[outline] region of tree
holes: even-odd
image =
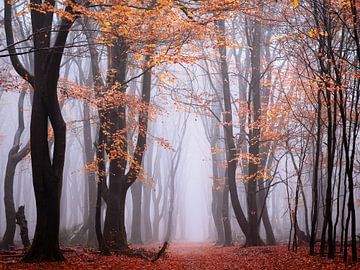
[[[8,156],[8,160],[6,168],[4,184],[4,201],[6,217],[6,230],[4,234],[3,239],[0,246],[5,249],[11,249],[14,244],[13,242],[15,234],[16,224],[16,220],[15,218],[16,214],[14,201],[13,188],[14,177],[17,164],[29,153],[30,149],[29,143],[22,147],[20,142],[22,134],[24,130],[24,117],[23,113],[24,105],[24,100],[26,93],[24,88],[19,95],[18,106],[18,127],[14,137],[13,145],[9,152]]]
[[[24,257],[24,261],[56,261],[65,259],[60,251],[58,239],[59,231],[60,200],[65,148],[65,138],[66,126],[61,114],[59,103],[57,97],[57,86],[61,61],[68,33],[75,19],[74,17],[62,18],[55,37],[54,45],[50,47],[54,20],[54,11],[41,12],[39,9],[31,8],[32,31],[34,42],[34,74],[30,74],[24,67],[17,56],[13,35],[12,22],[12,4],[4,0],[5,14],[4,19],[7,45],[12,65],[18,74],[31,84],[34,90],[34,94],[31,121],[30,141],[33,177],[33,184],[35,192],[37,212],[37,218],[36,229],[33,242],[31,247]],[[51,158],[48,143],[48,119],[54,131],[54,152]],[[64,11],[71,14],[72,8],[68,5]],[[37,5],[41,6],[44,2],[36,3],[32,0],[31,4],[35,7]],[[55,2],[49,2],[51,7],[55,7]]]

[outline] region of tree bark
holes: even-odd
[[[64,259],[59,247],[60,203],[65,153],[66,135],[66,125],[62,117],[57,94],[57,86],[59,75],[61,61],[67,37],[74,20],[62,19],[60,25],[53,47],[50,47],[51,31],[53,16],[52,12],[48,12],[44,14],[36,10],[31,10],[31,15],[34,38],[34,45],[36,49],[34,60],[34,93],[30,129],[30,138],[33,181],[36,202],[37,218],[35,233],[32,245],[28,252],[24,256],[23,260],[27,262],[44,261],[60,261]],[[48,120],[50,120],[54,135],[54,150],[51,158],[50,154],[48,140]],[[71,8],[67,6],[66,11],[71,13]]]
[[[20,148],[20,139],[25,127],[24,126],[23,106],[25,95],[25,91],[20,93],[18,103],[18,128],[15,134],[12,148],[10,150],[8,156],[8,161],[6,167],[4,183],[4,200],[6,223],[6,229],[3,238],[2,242],[0,244],[0,248],[6,249],[10,249],[14,246],[13,242],[16,228],[15,215],[15,208],[13,190],[14,177],[17,164],[29,153],[30,149],[30,145],[28,144],[21,149]]]
[[[245,235],[247,244],[251,244],[253,242],[251,239],[248,221],[247,221],[240,204],[237,191],[236,180],[237,156],[233,133],[231,98],[230,90],[228,69],[227,60],[226,46],[219,46],[220,61],[220,65],[222,77],[222,82],[224,103],[223,124],[225,139],[226,150],[227,170],[227,176],[229,187],[231,201],[234,211],[236,218],[241,229]],[[220,30],[222,35],[225,35],[225,20],[218,21],[218,26]]]
[[[141,230],[141,223],[142,211],[141,207],[142,195],[142,191],[143,183],[138,180],[131,186],[132,202],[132,207],[133,205],[132,212],[132,218],[131,235],[130,242],[136,244],[140,244],[142,243]]]
[[[96,183],[95,174],[93,171],[89,171],[86,176],[87,181],[86,181],[88,192],[88,209],[85,210],[88,212],[87,221],[88,228],[87,245],[90,246],[94,246],[96,241],[95,226],[96,199]],[[92,140],[91,130],[90,115],[90,110],[89,105],[85,100],[83,107],[84,113],[84,122],[83,131],[85,154],[85,158],[86,164],[90,164],[94,162],[94,148]]]

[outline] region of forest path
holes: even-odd
[[[224,247],[215,246],[211,243],[171,243],[164,257],[153,263],[137,258],[118,255],[108,256],[101,256],[97,253],[89,252],[66,252],[67,261],[60,263],[25,264],[16,262],[17,258],[12,261],[6,260],[0,254],[0,270],[15,269],[28,269],[32,270],[45,269],[74,269],[78,270],[97,269],[111,269],[120,270],[127,269],[131,270],[144,269],[161,269],[165,270],[178,269],[214,269],[218,270],[223,269],[248,269],[254,270],[259,269],[263,270],[268,269],[344,269],[360,269],[360,263],[347,265],[343,263],[341,256],[333,260],[317,256],[314,257],[308,256],[308,247],[300,247],[297,253],[287,251],[287,245],[255,247],[242,247],[240,246]],[[140,248],[151,249],[157,249],[160,244],[144,245]],[[83,250],[79,248],[75,250]]]

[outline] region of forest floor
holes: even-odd
[[[230,247],[218,247],[211,244],[176,243],[170,245],[163,257],[153,263],[140,258],[129,257],[121,255],[101,256],[96,252],[92,252],[78,247],[66,248],[65,255],[67,259],[65,262],[57,263],[41,263],[27,264],[19,262],[21,255],[20,251],[12,253],[5,254],[0,251],[0,270],[15,269],[29,269],[33,270],[58,269],[74,269],[78,270],[99,269],[127,269],[131,270],[140,269],[205,269],[259,269],[263,270],[268,269],[294,269],[298,270],[303,269],[360,269],[360,262],[354,264],[350,263],[346,264],[342,262],[342,258],[338,253],[338,258],[330,260],[325,257],[313,256],[308,256],[308,246],[300,247],[296,253],[288,251],[286,245],[255,247],[242,247],[237,245]],[[158,247],[151,244],[151,246],[141,246],[141,248],[153,249]]]

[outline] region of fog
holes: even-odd
[[[40,231],[53,223],[50,235],[57,235],[61,246],[79,246],[102,250],[124,250],[130,245],[161,243],[209,243],[221,246],[239,245],[254,246],[287,243],[294,251],[299,243],[313,246],[321,242],[322,253],[328,244],[331,258],[332,245],[354,242],[360,230],[357,222],[360,218],[359,137],[360,90],[355,40],[348,27],[341,33],[333,33],[334,42],[323,47],[324,39],[331,33],[314,30],[319,18],[309,19],[295,9],[290,20],[286,8],[270,4],[263,8],[261,20],[253,18],[254,14],[238,11],[210,20],[211,28],[202,29],[209,22],[196,24],[185,15],[180,16],[181,24],[172,25],[172,42],[165,30],[134,37],[114,22],[114,29],[123,35],[115,39],[107,37],[100,19],[93,15],[91,23],[79,20],[73,23],[64,51],[53,53],[62,57],[57,66],[39,65],[41,53],[35,50],[17,56],[25,68],[38,76],[39,83],[31,86],[18,75],[6,55],[0,58],[2,68],[0,92],[0,236],[5,236],[0,247],[6,249],[19,248],[24,244],[18,224],[14,233],[15,211],[24,205],[30,243]],[[30,43],[29,14],[13,25],[19,32],[15,39]],[[56,30],[50,33],[48,43],[55,47]],[[144,18],[143,27],[151,25],[155,19]],[[53,28],[58,29],[61,19],[56,15]],[[270,19],[272,12],[280,18],[274,21]],[[47,75],[40,75],[39,66],[45,70]],[[63,130],[62,117],[66,124],[66,135]],[[133,32],[140,31],[135,24]],[[66,149],[62,139],[66,137]]]
[[[177,242],[209,242],[216,241],[216,233],[211,212],[212,188],[212,156],[210,146],[206,136],[201,115],[193,112],[183,112],[176,109],[178,105],[170,105],[166,102],[164,106],[169,107],[166,114],[157,116],[151,123],[152,128],[151,137],[165,139],[170,143],[172,149],[167,149],[153,141],[153,167],[157,155],[161,152],[158,168],[159,172],[153,173],[151,183],[143,182],[150,187],[151,193],[157,195],[161,191],[165,197],[168,190],[159,190],[159,180],[165,186],[169,180],[169,160],[177,148],[181,147],[178,169],[175,176],[175,214],[173,218],[173,230],[171,240]],[[69,99],[63,106],[63,113],[65,120],[68,124],[66,157],[61,203],[61,221],[60,230],[66,235],[67,231],[75,233],[84,222],[84,212],[87,202],[84,196],[85,195],[87,171],[83,153],[82,120],[81,101]],[[14,180],[14,196],[16,209],[21,205],[26,205],[25,211],[29,229],[29,235],[33,235],[36,223],[36,211],[32,184],[31,163],[29,155],[17,165]],[[273,228],[278,241],[286,241],[290,227],[286,188],[280,183],[272,188],[268,196],[268,210],[272,221],[276,224]],[[2,130],[0,151],[2,157],[6,157],[11,147],[17,121],[17,105],[19,93],[12,91],[2,93],[0,115],[6,115],[1,123],[0,129]],[[30,102],[27,96],[24,106],[25,130],[22,136],[21,145],[25,145],[29,137]],[[132,205],[131,192],[128,192],[126,204],[126,226],[128,235],[131,235]],[[242,233],[237,224],[236,219],[230,208],[230,216],[234,238],[239,241],[243,241]],[[286,162],[288,162],[288,171],[294,170],[288,159],[281,160],[278,169],[278,179],[286,176]],[[4,204],[0,203],[0,234],[4,234],[6,222]],[[160,240],[165,236],[167,221],[166,210],[160,224]],[[180,129],[186,121],[186,129],[182,146],[178,145]],[[240,194],[245,194],[244,186],[239,182],[238,190],[242,201],[246,205],[245,198]],[[0,163],[3,180],[7,159],[3,158]],[[22,244],[18,227],[14,238],[17,245]],[[310,192],[311,185],[307,184],[304,192]],[[289,196],[294,197],[294,186]],[[0,197],[4,196],[3,189],[0,189]],[[357,188],[356,198],[359,198],[359,192]],[[151,206],[151,216],[155,211]],[[261,227],[261,232],[264,238],[265,234]],[[301,208],[299,216],[303,215]]]

